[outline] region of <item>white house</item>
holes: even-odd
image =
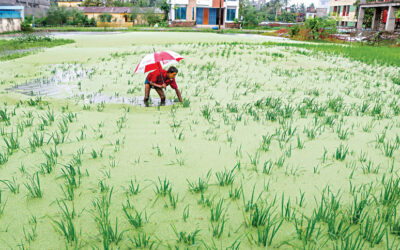
[[[224,28],[229,28],[238,27],[238,23],[237,25],[234,20],[239,18],[239,0],[167,0],[171,7],[171,10],[169,14],[169,18],[172,26],[182,26],[191,27],[189,26],[211,27],[220,25]]]

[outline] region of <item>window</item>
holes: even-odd
[[[176,9],[175,18],[177,20],[186,20],[186,7],[179,7]]]
[[[347,9],[346,16],[349,16],[350,6],[351,5],[347,6]]]
[[[236,12],[236,9],[227,9],[227,16],[226,20],[229,21],[234,21]]]

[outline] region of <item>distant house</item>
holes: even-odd
[[[238,19],[239,11],[239,0],[168,0],[169,5],[171,6],[171,10],[169,14],[169,19],[172,26],[204,26],[209,27],[221,25],[222,27],[229,28],[239,26],[235,23],[235,19]]]
[[[45,15],[47,11],[50,7],[50,0],[0,0],[0,6],[23,6],[24,8],[24,15],[32,15],[36,16],[36,17]]]
[[[116,24],[113,26],[128,26],[133,24],[131,20],[132,8],[130,7],[78,7],[78,9],[84,12],[88,19],[94,18],[99,24],[99,16],[107,13],[111,15],[111,23]],[[161,9],[158,8],[143,7],[139,8],[135,8],[134,10],[137,16],[134,21],[134,24],[139,24],[140,25],[147,24],[146,18],[146,14],[153,13],[163,18],[165,14]]]
[[[306,19],[315,18],[317,14],[316,12],[306,12],[306,16],[305,17]]]
[[[0,33],[16,31],[20,31],[21,29],[21,23],[23,22],[24,18],[24,6],[0,6]]]
[[[67,1],[59,0],[57,1],[57,5],[60,7],[80,7],[82,5],[83,1],[73,1],[65,0]]]
[[[343,0],[339,1],[335,0],[331,0],[329,15],[334,18],[337,22],[337,26],[354,28],[356,24],[356,0]]]
[[[328,9],[326,8],[316,8],[316,16],[322,18],[320,17],[324,17],[328,16]]]

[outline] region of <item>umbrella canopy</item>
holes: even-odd
[[[179,55],[179,54],[172,51],[162,51],[146,55],[139,63],[136,68],[134,74],[138,72],[144,73],[155,70],[160,70],[162,66],[170,62],[175,61],[179,62],[179,61],[183,59],[183,57]]]

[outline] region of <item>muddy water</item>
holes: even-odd
[[[64,66],[63,69],[57,68],[51,77],[38,78],[20,85],[16,85],[8,90],[32,96],[37,96],[58,98],[71,99],[81,99],[86,104],[98,104],[102,103],[127,104],[144,107],[155,106],[167,106],[175,104],[174,100],[167,99],[162,105],[160,98],[151,98],[149,102],[145,103],[143,100],[143,96],[130,97],[122,96],[110,96],[99,93],[91,94],[81,91],[79,89],[77,84],[69,84],[72,82],[81,80],[87,78],[93,71],[93,69],[85,69],[80,66],[76,67]],[[70,70],[65,70],[65,68],[74,68]]]

